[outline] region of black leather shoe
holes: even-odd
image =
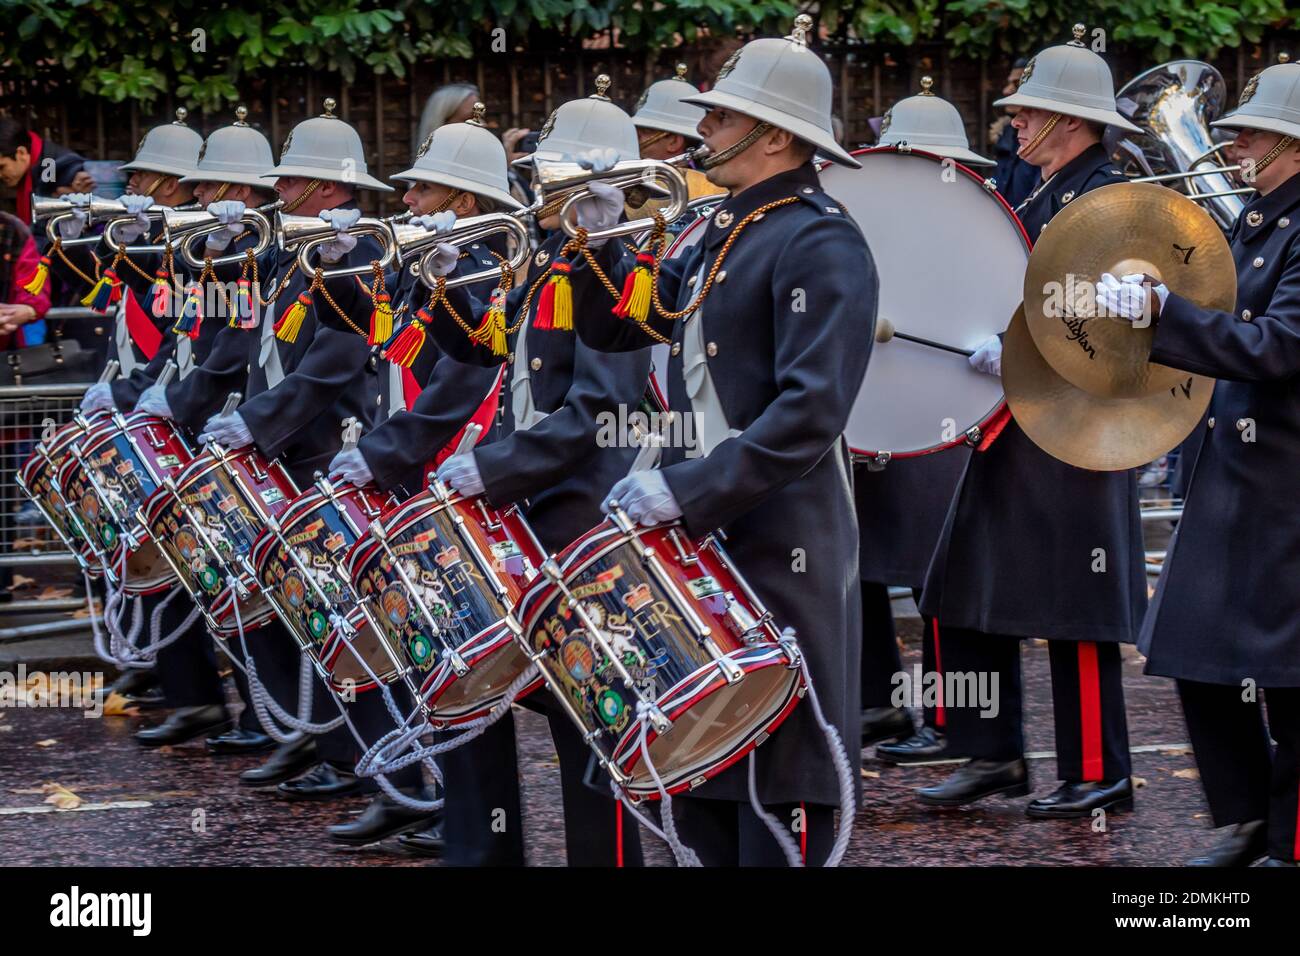
[[[232,754],[250,754],[268,751],[274,748],[275,744],[272,738],[265,734],[235,726],[219,736],[207,738],[205,742],[207,749],[215,754],[225,755]]]
[[[162,724],[140,730],[133,737],[144,746],[153,747],[180,744],[228,725],[231,720],[223,705],[206,705],[204,706],[177,708],[170,713]]]
[[[154,669],[127,668],[110,687],[110,691],[125,697],[133,697],[133,695],[140,695],[157,687],[158,683],[158,677]]]
[[[1055,819],[1089,817],[1095,809],[1114,812],[1132,811],[1134,805],[1131,779],[1126,777],[1116,781],[1065,782],[1055,791],[1046,797],[1034,799],[1027,805],[1026,812],[1027,816],[1040,819]]]
[[[374,798],[358,818],[348,823],[330,826],[327,831],[333,840],[351,846],[362,846],[377,842],[391,836],[438,826],[441,820],[441,811],[414,810],[400,805],[383,793]]]
[[[398,838],[398,843],[408,851],[416,855],[428,857],[441,857],[445,847],[445,839],[443,835],[443,825],[441,821],[429,828],[409,833],[402,834]]]
[[[362,781],[354,774],[344,770],[339,770],[327,763],[319,763],[307,773],[297,778],[280,784],[277,788],[278,792],[289,800],[327,800],[349,795],[361,791]]]
[[[1267,822],[1262,819],[1230,825],[1221,829],[1225,836],[1205,854],[1189,861],[1187,865],[1195,867],[1225,867],[1234,868],[1247,867],[1267,853]]]
[[[973,760],[957,770],[938,785],[918,789],[916,793],[921,802],[932,806],[953,807],[962,806],[993,795],[1022,796],[1029,794],[1029,777],[1027,764],[1022,757],[1011,761],[999,761],[984,759]]]
[[[879,743],[875,749],[875,757],[881,761],[893,764],[904,765],[944,759],[947,752],[947,741],[945,735],[928,726],[923,726],[918,732],[903,740],[890,743]]]
[[[861,716],[861,742],[863,747],[885,740],[895,740],[912,736],[914,729],[911,711],[905,708],[883,707],[874,707],[863,710]]]
[[[1270,856],[1257,865],[1260,867],[1279,867],[1296,868],[1299,864],[1295,861],[1289,861]]]
[[[125,700],[142,710],[160,708],[166,706],[167,702],[163,691],[159,688],[152,688],[141,691],[123,695]]]
[[[280,745],[266,762],[259,766],[242,772],[239,777],[241,784],[257,787],[275,785],[291,779],[317,763],[315,739],[309,735],[304,735],[290,743]]]

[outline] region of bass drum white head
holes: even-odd
[[[957,162],[918,151],[902,152],[890,147],[859,151],[861,170],[832,165],[819,171],[824,191],[847,209],[866,236],[879,278],[878,323],[886,319],[898,332],[971,352],[992,335],[1004,332],[1023,295],[1022,285],[1030,248],[1028,238],[1011,208],[979,175]],[[988,421],[1004,403],[1000,379],[972,370],[965,355],[897,337],[874,344],[870,362],[845,432],[850,448],[858,457],[909,457],[938,451],[965,441],[967,431]]]

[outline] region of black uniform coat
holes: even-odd
[[[1176,294],[1169,297],[1159,315],[1151,360],[1218,379],[1181,519],[1141,635],[1148,673],[1203,682],[1237,685],[1249,677],[1262,687],[1300,687],[1300,510],[1296,506],[1296,484],[1300,471],[1300,176],[1295,176],[1266,196],[1256,197],[1244,210],[1230,233],[1239,286],[1233,313],[1203,309]]]
[[[719,443],[707,457],[687,458],[685,448],[667,448],[661,469],[694,537],[722,528],[727,552],[780,626],[795,628],[827,720],[837,727],[848,752],[857,790],[861,621],[857,535],[848,451],[842,433],[866,369],[873,336],[878,288],[874,265],[863,236],[841,205],[822,191],[814,168],[807,164],[754,185],[715,208],[703,239],[681,259],[662,264],[660,300],[678,310],[688,305],[699,287],[688,282],[704,261],[710,265],[744,216],[773,201],[795,196],[800,201],[768,211],[735,241],[725,261],[726,281],[715,284],[702,308],[708,367],[729,425],[743,434]],[[839,786],[824,736],[805,701],[757,752],[758,794],[763,802],[838,804]],[[597,348],[636,348],[651,341],[632,323],[593,308],[574,312],[580,333]],[[651,313],[650,325],[673,342],[668,371],[670,407],[676,412],[690,411],[681,355],[684,321],[669,322]],[[692,793],[696,796],[747,802],[747,762],[741,762]],[[619,287],[632,259],[616,243],[606,243],[599,260]],[[597,289],[588,269],[575,268],[574,274]]]
[[[860,536],[859,571],[862,582],[921,588],[955,492],[972,450],[964,444],[943,451],[911,458],[893,458],[882,470],[873,471],[863,462],[854,467],[855,502]]]
[[[498,375],[498,368],[459,362],[444,353],[430,335],[409,370],[423,388],[410,411],[402,408],[389,416],[387,380],[380,382],[384,400],[380,423],[360,440],[359,447],[378,487],[385,491],[400,485],[413,492],[423,486],[423,469],[479,408]],[[395,324],[395,332],[428,302],[429,290],[412,274],[411,267],[418,268],[418,262],[392,275],[390,287],[394,310],[407,306],[402,321]],[[452,277],[497,265],[489,250],[500,251],[497,243],[474,243],[463,252]],[[499,280],[492,277],[466,287],[476,299],[487,300]]]
[[[539,291],[533,298],[527,318],[510,337],[511,362],[520,336],[525,334],[535,408],[550,415],[530,429],[516,432],[510,401],[511,364],[506,369],[499,436],[477,447],[474,454],[489,502],[498,507],[526,501],[525,516],[542,544],[550,553],[558,552],[604,519],[599,507],[606,492],[626,474],[636,453],[633,448],[599,446],[601,412],[617,416],[620,405],[630,414],[644,395],[649,375],[650,356],[648,348],[613,356],[599,353],[571,331],[535,329],[533,322]],[[496,367],[502,362],[485,347],[476,346],[439,306],[431,329],[446,352],[461,361]],[[530,262],[527,276],[509,293],[506,310],[509,325],[515,324],[531,283],[550,269],[552,258],[568,238],[558,231],[545,241]],[[476,326],[487,305],[474,299],[462,288],[448,291],[448,299],[467,323]],[[574,322],[586,306],[578,301],[575,287]],[[604,308],[611,307],[614,301],[602,291]]]
[[[925,582],[920,610],[947,625],[991,634],[1066,640],[1133,642],[1146,605],[1145,559],[1134,472],[1094,472],[1067,465],[1038,448],[1012,420],[986,451],[973,453],[955,496]],[[1062,168],[1019,213],[1028,234],[1034,240],[1065,203],[1083,193],[1123,179],[1099,145],[1094,145]]]

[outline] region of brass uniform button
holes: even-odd
[[[1283,217],[1278,220],[1277,224],[1279,228],[1286,228],[1290,223],[1290,219],[1287,217]]]
[[[1242,418],[1237,420],[1235,424],[1237,431],[1245,431],[1248,424],[1246,419]]]
[[[720,270],[717,274],[716,278],[716,282],[720,284],[725,282],[726,276],[727,275],[726,270]]]
[[[706,352],[709,357],[715,357],[718,353],[718,345],[714,342],[709,342],[706,346]]]
[[[1210,417],[1207,421],[1207,427],[1211,429],[1215,427],[1215,417]]]
[[[1241,315],[1241,319],[1248,322],[1252,320],[1253,316],[1250,310],[1242,310]]]
[[[1263,266],[1265,261],[1262,257],[1256,257],[1253,261],[1252,265],[1256,268],[1259,268]]]
[[[670,349],[670,353],[672,356],[676,356],[680,353],[681,349],[681,343],[673,343]]]
[[[539,357],[534,357],[530,362],[531,369],[535,371],[539,370],[542,366],[542,361]]]

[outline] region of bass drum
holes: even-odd
[[[867,371],[846,428],[848,443],[856,457],[875,460],[928,454],[966,442],[977,443],[980,432],[1004,405],[1000,379],[971,369],[967,355],[991,336],[1003,332],[1022,298],[1030,241],[1014,212],[986,179],[960,163],[921,151],[884,147],[854,152],[863,165],[859,170],[830,165],[819,172],[823,189],[846,208],[866,236],[880,282],[876,339]]]

